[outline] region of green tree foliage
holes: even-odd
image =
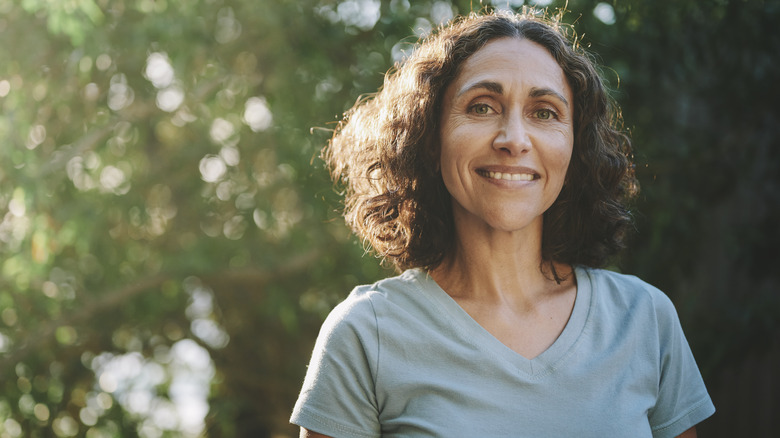
[[[349,233],[337,215],[338,198],[317,156],[336,120],[360,96],[380,87],[384,72],[412,48],[417,37],[453,15],[486,6],[477,1],[279,0],[0,0],[0,381],[0,437],[293,436],[297,431],[286,424],[318,327],[325,315],[354,286],[389,274]],[[773,26],[780,16],[776,3],[754,1],[569,1],[567,18],[601,59],[634,138],[642,196],[637,202],[637,237],[618,265],[660,286],[674,298],[712,391],[719,374],[738,366],[741,356],[777,349],[779,308],[773,250],[778,246],[778,119],[776,81],[780,40]],[[523,1],[493,1],[496,7],[519,7]],[[720,425],[730,424],[728,411],[720,413]]]

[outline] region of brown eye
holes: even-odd
[[[555,118],[555,114],[553,111],[546,109],[541,109],[543,110],[539,110],[536,112],[536,116],[538,119],[545,120],[549,120]]]
[[[475,114],[482,115],[486,115],[490,113],[491,109],[489,105],[485,104],[476,104],[471,107],[471,111]]]

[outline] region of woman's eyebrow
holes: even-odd
[[[494,81],[486,80],[484,81],[480,81],[469,85],[460,90],[457,95],[457,98],[475,89],[484,89],[497,94],[503,94],[503,86],[499,83]],[[569,102],[562,94],[550,88],[540,88],[534,87],[529,94],[530,97],[535,98],[546,96],[551,96],[559,100],[567,107],[569,107]]]
[[[568,100],[560,93],[550,88],[532,88],[529,94],[530,97],[534,98],[546,96],[551,96],[559,100],[567,107],[569,106]]]
[[[503,87],[500,83],[493,81],[486,80],[484,81],[480,81],[465,87],[458,92],[457,97],[459,97],[464,94],[473,90],[478,89],[485,89],[491,92],[498,94],[503,94]]]

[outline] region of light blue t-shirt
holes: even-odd
[[[409,270],[402,275],[355,289],[347,299],[333,310],[321,329],[301,392],[290,422],[331,437],[599,437],[675,437],[715,412],[671,302],[662,292],[637,278],[608,271],[576,267],[577,293],[573,311],[563,332],[545,352],[531,360],[522,357],[486,331],[422,270]]]

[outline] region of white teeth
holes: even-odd
[[[517,174],[497,172],[488,171],[483,173],[491,179],[500,179],[510,181],[530,181],[534,179],[534,176],[531,174],[523,173]]]

